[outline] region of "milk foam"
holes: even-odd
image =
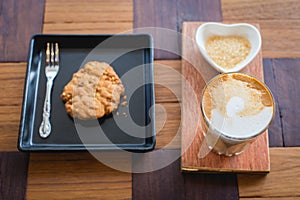
[[[265,86],[254,78],[243,74],[224,74],[210,83],[204,92],[202,104],[205,115],[214,127],[225,135],[236,138],[246,138],[257,135],[267,128],[273,117],[274,106],[272,97]]]
[[[231,97],[229,101],[226,106],[226,111],[228,116],[231,117],[232,117],[237,113],[243,110],[245,106],[245,103],[243,99],[237,96],[233,96],[235,97]]]
[[[273,116],[273,107],[266,107],[261,110],[262,111],[255,115],[244,116],[240,116],[238,113],[244,109],[244,105],[245,103],[243,99],[234,95],[228,102],[226,106],[226,112],[227,116],[225,116],[217,109],[212,109],[212,114],[211,121],[215,128],[223,133],[228,136],[239,138],[250,137],[259,133],[267,127],[271,120]]]

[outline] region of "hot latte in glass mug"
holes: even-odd
[[[270,91],[266,85],[255,77],[241,73],[229,73],[227,74],[221,74],[213,78],[204,88],[201,99],[201,107],[203,123],[202,122],[203,132],[207,146],[218,154],[230,156],[239,154],[245,150],[248,145],[252,142],[269,127],[274,116],[275,109],[275,105],[273,97]]]

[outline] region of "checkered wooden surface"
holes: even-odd
[[[300,115],[300,91],[299,87],[300,63],[300,2],[296,0],[243,0],[163,0],[115,0],[111,1],[97,0],[78,1],[74,0],[25,0],[0,1],[0,132],[0,199],[144,199],[237,199],[242,198],[271,199],[299,199],[300,173],[300,125],[298,116]],[[180,159],[160,170],[148,173],[134,174],[119,172],[100,163],[88,154],[83,152],[64,154],[51,153],[33,154],[18,152],[17,143],[29,41],[31,36],[36,33],[90,33],[94,34],[117,33],[141,27],[162,27],[181,32],[182,21],[215,21],[260,23],[263,42],[262,46],[265,82],[269,85],[275,97],[277,109],[275,120],[269,130],[271,165],[271,173],[266,176],[255,175],[217,174],[184,174],[180,172]],[[174,152],[180,152],[180,138],[175,138],[175,143],[168,149],[162,148],[171,141],[180,127],[180,101],[167,89],[158,85],[155,88],[156,101],[167,109],[168,119],[162,130],[157,133],[157,144],[155,153],[145,157],[142,166],[166,159]],[[155,80],[166,79],[180,91],[180,80],[175,76],[170,76],[159,66],[166,65],[181,72],[180,56],[161,51],[155,51]],[[155,42],[172,42],[172,48],[180,50],[180,40],[166,40],[162,35],[154,35]],[[157,112],[157,123],[162,116]]]

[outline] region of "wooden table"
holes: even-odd
[[[151,0],[147,1],[139,0],[88,0],[84,1],[70,0],[12,0],[0,2],[0,150],[0,199],[167,199],[245,199],[249,198],[262,199],[300,199],[300,125],[299,121],[300,109],[300,2],[296,0],[268,0],[264,1],[256,0],[175,0]],[[180,158],[163,169],[147,173],[126,173],[115,170],[99,162],[86,152],[64,153],[22,153],[17,150],[18,134],[29,40],[33,33],[88,33],[92,34],[117,33],[141,27],[162,27],[181,32],[182,21],[215,21],[260,23],[263,42],[262,49],[265,81],[271,89],[276,99],[277,110],[275,119],[269,130],[271,172],[267,175],[180,173]],[[175,144],[167,149],[163,147],[172,140],[180,126],[180,105],[178,99],[167,89],[159,85],[155,87],[156,102],[166,108],[168,119],[162,130],[157,133],[157,143],[155,153],[145,159],[141,165],[150,165],[158,160],[163,160],[180,151],[180,137],[175,138]],[[155,81],[166,79],[180,91],[180,81],[177,76],[168,75],[160,66],[165,65],[181,72],[181,61],[179,56],[162,51],[155,51]],[[168,43],[173,49],[180,49],[180,40],[163,38],[156,34],[155,41]],[[157,113],[158,123],[161,116]]]

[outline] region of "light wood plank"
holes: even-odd
[[[131,0],[113,0],[109,1],[103,0],[88,0],[84,1],[72,0],[46,0],[45,14],[44,19],[44,23],[51,23],[64,22],[68,23],[77,22],[97,22],[101,21],[112,22],[121,22],[119,21],[128,22],[133,22],[133,5]]]
[[[156,110],[156,145],[155,149],[180,149],[181,141],[181,104],[177,103],[161,103],[158,109],[157,107]],[[162,107],[164,108],[162,110],[161,107]]]
[[[133,24],[133,4],[131,0],[114,0],[110,1],[100,0],[89,0],[85,1],[69,0],[47,0],[46,2],[44,22],[43,33],[53,33],[76,34],[109,34],[118,33],[126,31],[131,31]]]
[[[17,151],[17,146],[19,126],[21,111],[22,104],[24,83],[24,79],[26,71],[26,63],[0,63],[0,98],[0,151]]]
[[[130,173],[121,172],[108,167],[101,163],[88,153],[79,152],[77,153],[66,153],[32,154],[30,155],[26,199],[30,200],[37,199],[118,199],[131,199],[132,188],[131,183],[132,178]]]
[[[277,0],[268,0],[264,1],[256,0],[246,0],[242,1],[238,0],[221,0],[222,6],[223,21],[227,22],[238,22],[259,23],[261,28],[261,32],[263,40],[263,54],[264,58],[291,58],[300,56],[300,20],[299,22],[300,14],[300,8],[298,0],[289,0],[285,1]]]
[[[262,38],[262,52],[264,58],[293,58],[300,57],[300,51],[299,47],[300,43],[300,20],[289,20],[283,19],[279,20],[262,20],[252,19],[250,20],[225,20],[224,23],[238,23],[242,22],[249,23],[259,23],[261,28],[260,31]]]
[[[265,176],[261,175],[238,175],[238,179],[239,193],[240,197],[264,197],[268,198],[275,197],[300,197],[300,189],[299,191],[300,183],[300,147],[290,147],[286,148],[270,148],[270,161],[271,172]]]
[[[262,47],[263,49],[263,54],[264,58],[293,58],[300,57],[300,20],[290,20],[283,19],[279,20],[259,20],[258,23],[260,23],[262,35],[263,43]],[[298,12],[300,14],[300,8]]]
[[[155,60],[154,65],[154,74],[155,90],[156,112],[156,132],[157,134],[156,149],[160,149],[164,148],[169,149],[179,149],[181,141],[181,131],[180,127],[181,117],[181,106],[180,102],[181,98],[181,60]]]
[[[182,79],[181,71],[181,61],[179,60],[155,60],[154,65],[154,71],[155,93],[155,98],[156,102],[160,103],[161,102],[177,102],[181,100],[181,77]]]
[[[44,24],[43,31],[43,33],[52,34],[119,34],[123,32],[129,33],[132,32],[132,22],[94,22],[96,23],[88,22],[87,22],[65,23],[61,23],[48,24]]]
[[[288,19],[300,19],[300,14],[299,9],[300,9],[298,0],[288,0],[284,1],[280,0],[267,0],[263,1],[257,0],[222,0],[221,3],[223,19],[227,18],[244,19],[283,19],[281,18]]]

